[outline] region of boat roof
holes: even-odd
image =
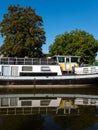
[[[82,56],[78,56],[66,55],[54,55],[53,57],[52,55],[52,59],[54,57],[68,57],[66,58],[75,57],[80,58]]]

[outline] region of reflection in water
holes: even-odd
[[[58,116],[49,114],[35,115],[18,115],[12,116],[14,115],[4,116],[0,116],[0,130],[98,130],[98,117],[96,115],[98,111],[97,110],[95,106],[81,106],[80,109],[80,114],[75,116],[71,115],[62,116]]]
[[[0,130],[46,130],[94,130],[98,129],[98,97],[93,95],[91,98],[88,95],[84,98],[82,94],[81,97],[66,97],[66,94],[64,98],[42,97],[44,98],[40,97],[28,97],[28,95],[19,95],[15,94],[17,95],[0,95]],[[36,109],[36,113],[34,113],[35,111],[35,107]],[[32,114],[31,112],[32,110]]]
[[[45,91],[40,90],[36,90],[36,94],[40,93],[44,96],[41,97],[35,95],[33,91],[31,92],[28,90],[25,91],[27,92],[23,92],[21,89],[19,94],[19,90],[4,90],[0,92],[1,93],[0,98],[0,130],[98,130],[98,92],[98,88],[93,87],[95,88],[81,89],[67,89],[54,91],[54,89],[45,90]],[[52,97],[46,95],[50,93],[50,94],[53,94]],[[23,95],[21,93],[28,93],[28,96],[27,94]],[[57,98],[56,94],[58,94]],[[45,92],[46,94],[44,97]],[[63,95],[63,96],[60,95],[64,94]]]

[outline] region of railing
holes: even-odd
[[[4,58],[0,58],[0,64],[5,64],[12,65],[10,64],[15,65],[55,65],[56,63],[53,59],[43,58],[8,58],[2,57]]]
[[[49,113],[56,114],[57,107],[9,107],[5,108],[0,108],[0,115],[27,115],[38,114],[47,113],[45,114]]]
[[[43,114],[54,114],[56,116],[69,116],[67,115],[74,116],[79,116],[80,112],[79,108],[72,108],[68,107],[67,109],[67,107],[63,108],[55,107],[6,107],[8,108],[3,107],[5,108],[0,108],[0,115],[28,115]]]

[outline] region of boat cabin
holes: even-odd
[[[63,73],[66,72],[64,73],[68,72],[72,72],[73,71],[73,67],[75,67],[79,66],[80,58],[82,57],[78,56],[69,56],[61,55],[57,55],[52,57],[57,63],[58,64],[59,64]]]
[[[73,69],[74,66],[78,66],[78,64],[80,60],[80,56],[68,56],[60,55],[56,55],[50,58],[20,58],[4,57],[0,58],[0,75],[3,76],[53,76],[60,75],[64,74],[68,72],[68,73],[72,73]]]
[[[11,77],[15,76],[13,77],[18,76],[53,76],[62,75],[61,71],[60,66],[55,63],[53,59],[49,58],[19,58],[13,57],[15,58],[9,57],[3,57],[1,58],[0,59],[0,76],[13,76]]]

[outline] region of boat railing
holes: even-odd
[[[14,57],[16,58],[8,57],[10,58],[2,57],[4,58],[0,58],[0,64],[3,64],[12,65],[10,64],[15,65],[55,65],[56,63],[53,59],[45,58],[18,58]]]

